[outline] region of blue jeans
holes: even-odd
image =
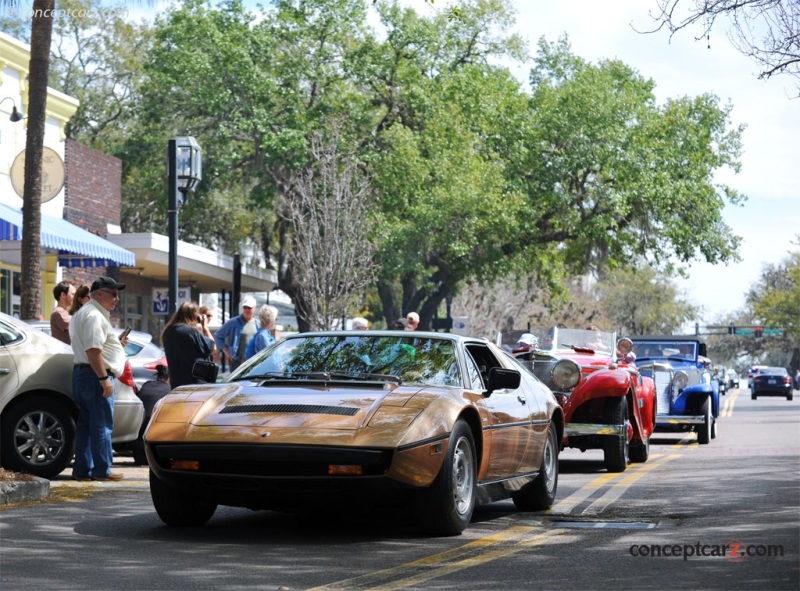
[[[101,478],[109,474],[113,459],[111,436],[113,428],[113,407],[114,397],[104,398],[102,383],[91,368],[73,367],[73,398],[79,409],[76,432],[75,457],[73,468],[73,475]]]

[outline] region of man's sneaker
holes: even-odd
[[[92,476],[91,480],[100,481],[117,481],[121,480],[125,477],[122,473],[118,473],[110,472],[106,476],[100,477],[96,477]]]
[[[86,475],[85,476],[79,475],[73,473],[72,476],[72,480],[79,481],[91,481],[92,479],[90,476]]]

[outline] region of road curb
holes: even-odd
[[[0,505],[42,500],[48,497],[50,492],[50,481],[46,479],[32,476],[32,480],[20,481],[4,481],[0,482]]]

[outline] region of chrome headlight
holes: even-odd
[[[633,350],[633,344],[630,338],[620,338],[617,343],[617,349],[619,352],[621,357],[624,357]]]
[[[673,378],[673,384],[679,392],[688,386],[689,378],[687,373],[683,371],[677,371]]]
[[[551,375],[552,383],[560,390],[571,390],[579,383],[581,375],[581,367],[575,362],[568,359],[564,359],[557,362],[553,367]]]

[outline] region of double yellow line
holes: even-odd
[[[534,548],[544,543],[566,544],[576,539],[576,534],[569,535],[569,529],[548,527],[543,525],[517,525],[458,547],[391,568],[370,573],[315,588],[310,591],[339,591],[348,590],[393,591],[421,585],[430,580]],[[569,514],[579,505],[608,485],[608,490],[580,512],[580,515],[597,515],[622,496],[632,485],[648,474],[681,455],[676,452],[668,455],[658,454],[651,455],[648,462],[640,464],[632,464],[625,472],[604,474],[596,478],[552,507],[548,514]]]

